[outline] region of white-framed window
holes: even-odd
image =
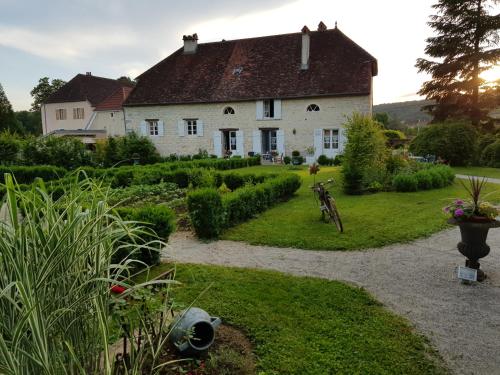
[[[271,130],[269,133],[270,150],[273,151],[277,151],[277,131],[275,130]]]
[[[184,120],[188,135],[197,135],[198,133],[197,119],[186,119]]]
[[[320,110],[319,106],[318,105],[313,103],[314,104],[309,104],[307,107],[306,111],[309,112],[319,112]]]
[[[229,134],[229,147],[231,151],[236,151],[237,149],[237,132],[235,131],[230,131]]]
[[[151,136],[158,136],[159,134],[159,126],[158,119],[148,119],[150,120],[146,120],[146,122],[148,126],[148,134]]]
[[[263,117],[266,118],[273,118],[275,117],[274,104],[274,99],[268,99],[263,101],[263,105],[264,109],[263,112]]]
[[[56,109],[56,120],[66,120],[66,109]]]
[[[235,114],[235,110],[232,107],[228,106],[229,107],[225,107],[223,111],[223,114]]]
[[[324,129],[323,132],[323,145],[324,149],[338,149],[339,145],[339,130],[337,129]]]
[[[83,119],[84,117],[84,108],[73,108],[73,119]]]

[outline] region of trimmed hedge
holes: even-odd
[[[279,201],[290,198],[299,188],[301,184],[300,176],[294,174],[286,174],[271,179],[259,184],[253,186],[249,185],[241,188],[231,193],[222,195],[214,188],[201,189],[188,194],[187,200],[188,204],[188,209],[192,224],[197,234],[201,238],[214,238],[219,236],[225,228],[228,228],[240,222],[246,221],[258,213],[264,211]]]
[[[4,174],[7,173],[11,173],[15,179],[17,183],[22,184],[29,184],[33,182],[36,178],[40,178],[46,181],[59,179],[65,176],[67,172],[65,168],[53,166],[39,166],[0,166],[0,183],[5,183]]]
[[[444,187],[452,184],[455,178],[455,175],[453,171],[449,166],[443,165],[430,165],[421,167],[423,168],[415,171],[409,170],[404,170],[394,176],[392,180],[392,186],[394,190],[401,192],[408,192],[420,190],[425,190]]]
[[[138,208],[122,207],[114,209],[122,219],[129,221],[137,221],[142,223],[153,232],[149,233],[144,233],[141,238],[145,244],[156,239],[155,233],[162,241],[167,242],[170,235],[175,229],[175,214],[169,207],[162,205],[148,205]],[[125,249],[119,250],[113,260],[116,264],[126,258],[130,259],[139,260],[149,266],[155,265],[160,262],[160,248],[156,250],[143,249],[139,254],[131,254]]]
[[[200,189],[188,194],[187,201],[188,210],[192,224],[197,234],[201,238],[215,238],[220,235],[224,226],[225,218],[225,213],[221,196],[215,188],[205,188],[204,189]]]

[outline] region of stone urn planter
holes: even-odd
[[[490,248],[486,242],[489,230],[491,229],[500,227],[500,221],[481,217],[474,218],[474,217],[467,220],[458,220],[455,218],[450,218],[447,223],[459,226],[461,235],[461,240],[457,245],[459,252],[467,258],[465,264],[468,267],[477,270],[477,280],[482,281],[486,278],[486,274],[480,268],[479,260],[489,254]]]

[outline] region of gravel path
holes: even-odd
[[[474,177],[478,179],[482,179],[484,177],[479,176],[465,175],[459,174],[454,175],[458,178],[463,179],[467,179],[470,177]],[[487,182],[491,183],[500,184],[500,179],[495,178],[487,177]]]
[[[314,251],[249,245],[241,242],[221,241],[201,243],[186,232],[177,233],[170,239],[170,245],[165,254],[165,259],[186,263],[199,263],[276,270],[300,276],[311,276],[350,282],[365,288],[390,309],[412,321],[417,330],[425,334],[439,351],[455,374],[500,374],[500,230],[491,230],[488,242],[492,248],[490,255],[483,259],[482,266],[489,278],[481,284],[463,285],[456,279],[454,271],[456,266],[464,264],[464,258],[457,252],[456,245],[459,234],[458,229],[451,229],[411,243],[394,245],[383,248],[360,251]]]

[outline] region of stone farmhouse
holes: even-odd
[[[305,27],[298,33],[207,43],[199,43],[197,34],[184,36],[182,47],[138,77],[137,84],[123,104],[126,131],[135,131],[152,139],[161,154],[194,154],[202,150],[218,156],[231,155],[246,156],[250,153],[290,155],[294,149],[304,154],[313,147],[315,158],[322,154],[332,157],[342,152],[345,139],[343,127],[346,117],[355,112],[367,114],[372,113],[372,80],[377,74],[377,60],[336,28],[328,29],[322,21],[315,32]]]
[[[66,84],[50,96],[42,106],[41,111],[43,131],[43,135],[70,136],[80,138],[84,143],[91,144],[95,143],[96,139],[125,134],[125,125],[122,104],[132,90],[133,86],[127,82],[94,76],[89,72],[84,75],[78,74]]]

